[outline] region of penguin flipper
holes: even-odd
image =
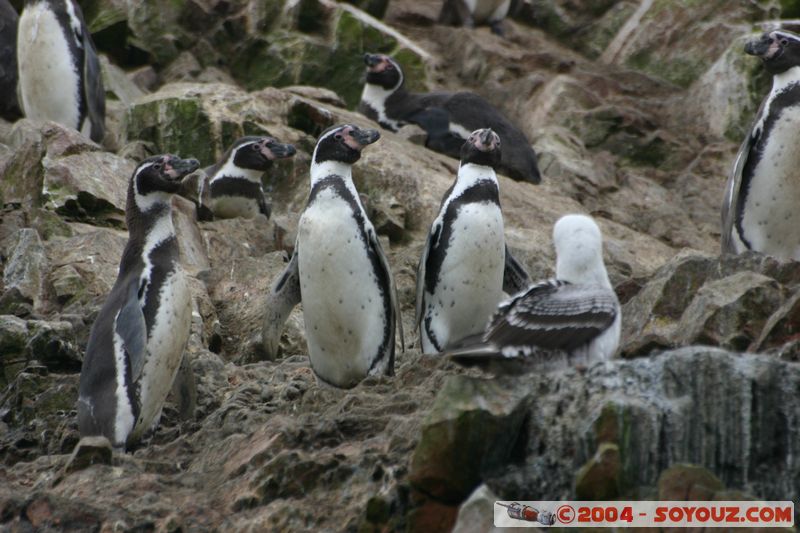
[[[511,253],[507,245],[505,246],[505,263],[503,279],[503,291],[510,295],[515,294],[526,289],[531,283],[530,277],[525,269]]]
[[[721,249],[722,253],[738,253],[734,236],[736,219],[739,211],[740,193],[742,185],[744,168],[753,148],[761,137],[762,128],[758,126],[764,109],[764,104],[762,103],[751,131],[741,145],[726,185],[721,212]]]
[[[262,329],[262,343],[268,359],[273,360],[277,357],[281,335],[283,327],[291,312],[301,301],[298,253],[300,247],[296,244],[294,252],[288,264],[282,273],[273,283],[266,301],[266,311]]]
[[[460,150],[464,143],[464,139],[450,131],[450,115],[446,110],[440,107],[433,106],[418,110],[409,116],[404,120],[418,125],[426,131],[427,135],[425,146],[430,149],[443,154],[456,158],[460,157]]]
[[[100,143],[103,139],[105,132],[105,94],[100,63],[89,31],[81,16],[81,28],[84,57],[84,96],[91,125],[91,131],[90,136],[93,141]]]
[[[430,230],[418,265],[416,279],[416,290],[415,313],[414,329],[415,331],[420,327],[423,316],[423,311],[425,307],[425,289],[426,271],[428,258],[431,248],[437,245],[438,243],[442,228],[442,223],[441,219],[437,217]]]
[[[387,375],[394,375],[394,370],[395,334],[399,333],[401,347],[401,351],[405,352],[404,332],[395,282],[385,253],[383,250],[374,228],[370,228],[368,234],[372,250],[378,258],[385,275],[389,282],[390,288],[390,301],[393,312],[392,322],[390,326],[392,333],[390,356],[390,360],[387,369]]]
[[[144,367],[147,344],[147,333],[145,320],[139,297],[139,280],[135,277],[129,281],[125,302],[118,314],[115,323],[115,332],[122,340],[130,363],[131,373],[131,381],[136,382],[140,377]]]

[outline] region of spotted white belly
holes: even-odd
[[[156,422],[164,402],[171,388],[182,359],[189,334],[191,322],[191,294],[183,270],[179,267],[166,279],[160,293],[160,305],[147,344],[147,354],[140,381],[140,412],[132,436],[136,440]]]
[[[46,9],[47,3],[43,2],[26,7],[19,19],[18,48],[19,90],[25,116],[34,120],[51,120],[74,129],[80,129],[79,100],[80,78],[71,58],[69,46],[58,22],[52,12]]]
[[[770,133],[771,142],[766,145],[761,159],[755,169],[746,199],[744,214],[742,225],[745,237],[754,250],[781,258],[800,260],[800,177],[800,145],[796,142],[797,132],[800,125],[800,108],[790,107],[785,109],[774,125]]]
[[[221,197],[212,198],[210,202],[210,206],[215,216],[219,218],[233,218],[237,217],[252,218],[260,213],[258,203],[251,198],[236,196],[219,196]]]
[[[379,286],[349,204],[328,190],[323,190],[304,212],[298,225],[299,274],[306,335],[312,367],[323,380],[339,386],[351,386],[366,376],[374,359],[378,356],[384,335],[384,325],[387,319]]]
[[[440,279],[434,294],[426,293],[427,303],[423,318],[430,318],[430,327],[442,348],[469,335],[481,333],[503,295],[502,291],[505,256],[504,226],[500,207],[493,203],[473,203],[462,206],[453,224],[453,232],[442,267]],[[423,350],[427,353],[435,353],[436,349],[423,336]]]

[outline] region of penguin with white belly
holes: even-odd
[[[503,35],[502,22],[509,12],[512,0],[444,0],[438,19],[439,23],[447,25],[473,27],[477,25],[488,25],[494,34]]]
[[[526,287],[529,281],[527,274],[509,252],[505,242],[503,218],[500,205],[498,184],[494,168],[499,164],[502,150],[499,135],[487,128],[474,131],[461,148],[461,161],[456,180],[444,197],[439,214],[432,224],[417,271],[416,325],[419,329],[422,352],[429,354],[439,353],[455,342],[481,332],[503,296],[503,292],[514,293]]]
[[[797,133],[800,126],[800,36],[787,31],[777,30],[766,33],[746,45],[745,52],[760,58],[766,71],[773,76],[772,89],[762,104],[751,130],[741,147],[728,180],[722,210],[722,252],[738,253],[753,250],[783,259],[800,260],[800,174],[800,148],[797,141]]]
[[[157,425],[163,404],[178,371],[190,331],[192,307],[190,290],[179,260],[179,250],[171,213],[171,196],[179,190],[181,179],[199,167],[197,160],[163,155],[143,160],[136,169],[129,184],[126,212],[129,239],[120,262],[118,277],[91,330],[80,378],[78,408],[78,424],[82,436],[103,435],[118,449],[129,448],[141,439],[144,433]]]
[[[296,152],[294,145],[281,143],[271,137],[246,136],[237,140],[216,165],[205,171],[209,178],[209,207],[215,218],[232,218],[237,217],[252,218],[260,213],[269,218],[271,210],[263,191],[261,183],[261,176],[272,167],[273,162],[277,159],[292,157]]]
[[[80,131],[96,142],[102,142],[105,130],[105,96],[100,65],[93,41],[86,25],[79,5],[73,0],[28,0],[19,18],[17,37],[17,59],[20,101],[24,115],[32,120],[50,120]]]
[[[393,375],[396,328],[400,325],[394,281],[375,229],[367,216],[352,179],[352,165],[360,159],[362,148],[379,140],[378,131],[347,124],[330,128],[321,135],[312,156],[311,175],[311,190],[306,208],[300,218],[294,254],[285,270],[273,284],[268,296],[262,338],[265,350],[270,357],[276,355],[282,328],[292,309],[302,301],[306,334],[311,366],[320,381],[341,388],[351,388],[369,375]]]

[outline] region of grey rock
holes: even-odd
[[[15,237],[16,243],[13,247],[3,273],[3,284],[6,291],[17,289],[20,295],[31,302],[37,311],[44,306],[45,290],[45,281],[49,266],[44,247],[37,231],[31,228],[23,228],[18,231]]]
[[[112,461],[113,451],[110,441],[106,437],[100,436],[88,436],[82,438],[77,444],[64,469],[64,473],[67,474],[85,469],[95,464],[110,465]]]

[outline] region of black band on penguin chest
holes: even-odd
[[[447,206],[443,217],[441,230],[439,235],[434,235],[428,253],[427,263],[425,267],[425,288],[428,293],[433,294],[440,279],[442,265],[448,252],[450,241],[453,235],[454,225],[461,209],[464,205],[472,203],[493,203],[499,206],[499,192],[497,183],[491,180],[481,180],[465,190],[457,197],[452,199]]]
[[[388,347],[388,343],[392,341],[391,321],[392,307],[390,291],[391,283],[389,277],[389,272],[385,271],[376,251],[370,243],[370,239],[367,234],[363,208],[360,202],[347,187],[342,177],[337,175],[330,175],[316,182],[311,190],[307,206],[313,205],[321,191],[328,189],[332,191],[334,195],[347,203],[357,228],[358,234],[364,247],[373,273],[377,281],[385,316],[383,337],[383,341],[378,351],[378,356],[384,353]],[[371,369],[379,361],[381,357],[377,357],[372,361]],[[301,247],[300,254],[304,253]]]
[[[758,139],[751,147],[742,170],[741,182],[735,222],[737,233],[748,248],[753,248],[744,236],[743,219],[747,195],[749,194],[756,169],[762,160],[768,144],[783,142],[779,139],[772,138],[772,133],[777,122],[788,108],[800,105],[800,83],[793,83],[774,97],[768,109],[763,110],[767,113],[764,119],[761,132]],[[786,145],[791,144],[795,139],[786,139]]]
[[[225,176],[211,182],[210,187],[210,193],[212,198],[218,198],[223,196],[236,197],[242,197],[251,199],[258,203],[264,196],[262,189],[260,184],[246,179],[230,177]]]
[[[146,291],[143,312],[149,339],[159,309],[162,304],[169,304],[161,301],[161,291],[167,279],[177,268],[179,252],[176,237],[173,235],[158,244],[149,254],[149,260],[152,265],[148,279],[144,280]]]

